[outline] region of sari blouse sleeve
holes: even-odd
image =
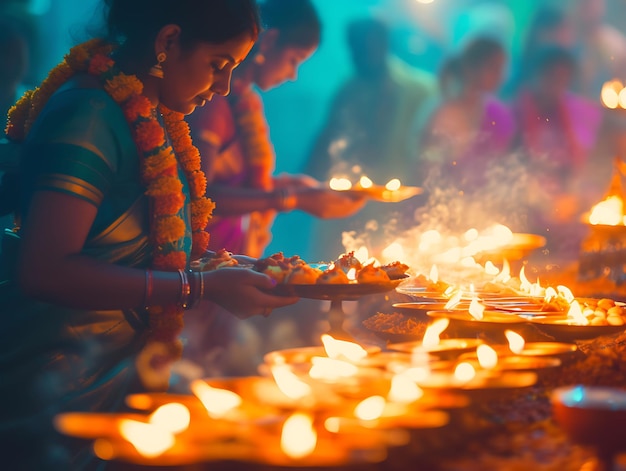
[[[98,207],[113,184],[114,176],[120,169],[120,133],[125,131],[119,124],[126,126],[125,132],[130,134],[120,107],[101,89],[70,89],[58,93],[52,97],[33,127],[26,149],[25,164],[29,177],[32,192],[42,190],[63,192],[78,197]]]

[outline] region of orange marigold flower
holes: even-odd
[[[195,171],[188,175],[190,191],[193,198],[198,198],[206,193],[207,180],[204,172],[199,171]]]
[[[177,194],[162,195],[160,196],[154,197],[153,201],[154,205],[154,213],[162,215],[176,215],[184,205],[185,197],[181,192]]]
[[[200,170],[201,166],[201,160],[199,151],[195,146],[190,146],[187,150],[183,152],[178,154],[178,158],[180,162],[183,166],[187,166],[188,170]]]
[[[26,136],[24,127],[30,111],[32,98],[35,90],[29,90],[18,100],[16,104],[12,106],[8,112],[8,116],[7,125],[5,131],[8,137],[13,140],[22,141]]]
[[[135,128],[135,139],[139,148],[143,152],[149,152],[164,145],[165,141],[165,134],[163,129],[159,123],[155,120],[141,121]]]
[[[204,254],[208,247],[210,239],[210,234],[203,230],[199,231],[193,232],[192,237],[192,257],[198,257]]]
[[[143,179],[151,180],[159,176],[162,176],[166,174],[174,175],[177,168],[177,162],[171,147],[167,147],[156,154],[143,159],[142,168]]]
[[[176,194],[182,194],[183,186],[182,182],[177,177],[173,176],[165,176],[157,179],[149,185],[146,194],[153,197],[160,196]]]
[[[128,122],[132,123],[141,117],[146,118],[150,118],[153,108],[152,103],[143,95],[134,95],[126,102],[123,108],[124,114]]]
[[[178,269],[183,269],[186,267],[187,259],[187,253],[180,251],[172,251],[165,254],[159,254],[155,255],[153,262],[153,267],[158,270],[174,271]]]
[[[120,73],[105,82],[105,88],[107,91],[117,103],[122,103],[135,94],[141,94],[143,90],[143,83],[134,76]]]
[[[161,245],[173,243],[184,237],[186,230],[185,222],[180,218],[176,216],[166,216],[158,219],[154,223],[154,237],[157,244]]]
[[[103,74],[107,72],[111,69],[115,62],[107,56],[103,54],[97,54],[92,57],[88,66],[88,73],[97,76]]]

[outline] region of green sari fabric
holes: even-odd
[[[126,394],[142,390],[133,361],[144,345],[148,326],[147,316],[143,310],[86,311],[38,302],[23,295],[16,281],[16,254],[19,249],[19,233],[5,232],[0,273],[0,317],[3,327],[0,332],[0,441],[8,437],[18,449],[24,442],[23,438],[42,437],[51,431],[52,417],[60,411],[113,411],[122,408]],[[51,98],[35,123],[23,148],[21,159],[21,218],[25,220],[32,195],[38,191],[59,191],[82,199],[97,207],[97,215],[83,252],[96,259],[123,266],[143,268],[151,264],[151,249],[148,242],[149,204],[140,181],[139,156],[128,125],[121,109],[100,86],[96,78],[78,77],[67,84]],[[182,249],[189,254],[191,249],[190,209],[187,204],[180,213],[188,226]],[[190,198],[185,176],[179,168],[187,203]],[[73,469],[77,469],[79,457],[71,456]],[[49,448],[40,453],[54,453]]]

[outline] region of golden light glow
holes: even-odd
[[[479,302],[478,298],[474,295],[471,302],[468,310],[470,314],[474,319],[478,320],[482,320],[484,316],[485,306]]]
[[[211,417],[216,418],[221,418],[234,409],[240,406],[242,402],[242,398],[237,394],[231,391],[222,389],[214,388],[208,385],[205,381],[200,380],[196,380],[191,383],[190,387],[193,393],[202,403]]]
[[[359,181],[359,185],[363,188],[371,188],[373,185],[373,181],[369,178],[366,176],[361,176],[360,180]]]
[[[430,376],[431,372],[429,366],[417,366],[406,369],[402,374],[415,383],[419,383],[424,381]]]
[[[523,350],[525,345],[525,341],[523,337],[519,334],[515,332],[510,330],[506,330],[505,335],[509,343],[509,348],[512,352],[516,354],[520,354]]]
[[[419,243],[418,247],[420,252],[429,252],[432,248],[434,246],[440,243],[442,239],[441,235],[438,231],[434,230],[428,230],[421,234]]]
[[[476,240],[478,238],[479,234],[478,230],[474,228],[471,228],[465,232],[463,236],[466,241],[469,242]]]
[[[387,261],[391,261],[402,260],[406,259],[404,250],[401,244],[397,242],[393,242],[382,251],[382,257]]]
[[[500,271],[491,261],[487,261],[484,268],[486,274],[494,276],[499,275]]]
[[[619,197],[614,195],[606,198],[606,199],[592,207],[589,217],[589,223],[593,225],[610,225],[612,226],[624,224],[624,205],[622,199]]]
[[[178,403],[169,403],[161,406],[150,415],[149,420],[150,423],[166,430],[173,434],[181,433],[189,427],[190,419],[190,412],[188,408],[182,404]]]
[[[440,336],[443,331],[448,327],[449,323],[449,319],[444,317],[435,320],[426,328],[424,336],[422,342],[423,347],[433,347],[438,345],[440,341]]]
[[[436,284],[438,281],[439,276],[438,271],[438,269],[436,265],[432,265],[431,269],[430,270],[429,278],[431,282]]]
[[[294,459],[300,459],[309,455],[314,452],[317,444],[317,433],[313,426],[313,420],[309,415],[301,413],[295,413],[287,419],[283,425],[281,436],[281,449],[286,455]]]
[[[466,383],[470,381],[475,377],[476,373],[475,369],[470,363],[464,362],[460,362],[456,367],[454,373],[454,377],[457,382],[462,383]]]
[[[381,417],[385,407],[386,402],[384,397],[378,395],[369,397],[360,402],[355,408],[354,413],[356,417],[362,420],[368,421],[375,420]]]
[[[462,292],[459,290],[457,290],[444,306],[444,309],[452,309],[457,306],[460,302],[462,298]]]
[[[481,367],[485,369],[492,369],[496,367],[498,362],[498,356],[496,351],[490,346],[485,344],[482,344],[477,347],[477,355],[478,361]]]
[[[393,376],[390,390],[387,397],[389,401],[399,403],[408,404],[418,400],[424,395],[423,391],[415,382],[410,379],[410,377],[404,374],[397,374]]]
[[[347,278],[351,281],[357,280],[356,279],[356,268],[350,268],[346,274]]]
[[[387,182],[385,186],[386,190],[391,191],[397,191],[401,186],[401,182],[399,179],[395,178]]]
[[[624,88],[624,85],[618,80],[611,80],[604,83],[601,90],[601,101],[604,106],[610,109],[616,109],[620,104],[620,96],[621,92]]]
[[[350,363],[345,361],[322,357],[314,357],[311,359],[312,365],[309,374],[313,379],[334,380],[353,376],[358,373],[358,367]]]
[[[149,424],[128,419],[124,419],[120,421],[119,428],[120,434],[135,447],[139,454],[148,458],[154,458],[161,455],[174,445],[175,439],[173,434],[164,428]]]
[[[346,360],[353,362],[357,362],[362,360],[368,355],[366,350],[356,343],[342,340],[338,340],[327,334],[322,334],[321,339],[328,357],[334,359]]]
[[[368,247],[363,246],[354,251],[354,257],[362,263],[365,263],[369,258],[369,252],[367,248]]]
[[[510,265],[507,259],[504,259],[503,264],[503,266],[500,272],[496,277],[494,281],[496,282],[505,283],[509,282],[511,278],[510,273],[511,273],[510,269]]]
[[[312,391],[310,386],[298,378],[290,369],[288,365],[275,365],[271,367],[272,375],[279,389],[289,398],[297,400],[311,395]]]
[[[568,312],[567,317],[573,320],[575,324],[580,325],[589,325],[589,320],[583,315],[581,307],[578,301],[573,301],[570,305]]]
[[[352,184],[350,180],[346,178],[336,178],[334,177],[330,179],[329,185],[331,189],[339,191],[344,191],[349,190],[352,188]]]
[[[562,285],[558,285],[557,288],[558,294],[562,297],[569,303],[571,304],[575,299],[575,297],[572,292],[568,287]]]

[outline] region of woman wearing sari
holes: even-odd
[[[227,95],[232,71],[248,54],[260,30],[254,0],[107,0],[109,37],[75,46],[36,91],[26,93],[10,111],[6,133],[11,141],[22,144],[16,228],[5,232],[0,284],[0,314],[4,326],[0,331],[0,438],[3,448],[2,463],[9,469],[82,469],[94,463],[87,449],[64,442],[52,429],[53,415],[66,410],[113,411],[123,407],[124,397],[131,392],[167,389],[170,365],[180,357],[182,346],[179,338],[185,310],[206,299],[241,317],[268,313],[274,308],[296,302],[294,298],[279,298],[264,293],[274,285],[268,276],[240,267],[199,273],[188,270],[192,259],[205,254],[209,236],[204,230],[214,205],[205,195],[206,180],[183,117],[216,95]]]

